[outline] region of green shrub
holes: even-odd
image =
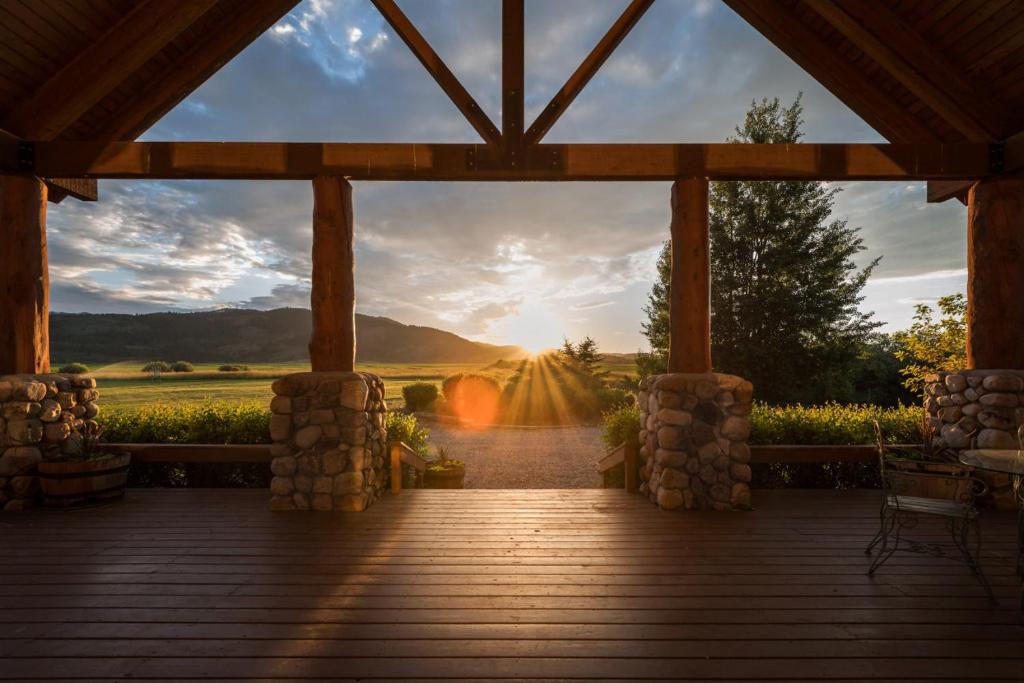
[[[90,372],[89,368],[85,364],[74,362],[63,365],[58,368],[58,372],[66,374],[84,374]]]
[[[235,372],[248,371],[250,368],[246,365],[240,365],[226,364],[218,367],[218,371],[223,372]]]
[[[641,415],[639,406],[633,403],[620,406],[603,414],[602,440],[609,449],[613,449],[624,443],[638,443]]]
[[[163,361],[153,361],[148,363],[141,368],[141,372],[167,372],[171,371],[171,366],[167,363]]]
[[[870,444],[874,442],[872,420],[878,420],[887,439],[894,443],[917,443],[921,441],[920,428],[924,409],[916,406],[903,406],[888,408],[870,405],[843,405],[834,403],[812,406],[795,405],[771,406],[755,402],[751,415],[752,430],[750,443],[762,445],[776,444],[811,445],[845,445]]]
[[[438,389],[435,384],[424,382],[416,382],[405,386],[401,389],[407,411],[412,412],[427,410],[434,404],[439,395]]]
[[[456,397],[455,393],[459,384],[464,382],[468,384],[472,384],[489,390],[493,389],[494,393],[500,393],[501,389],[500,383],[492,376],[476,373],[456,373],[445,378],[442,383],[442,392],[445,398],[449,403],[453,403],[453,397]]]
[[[429,454],[429,447],[428,442],[429,430],[421,426],[414,415],[405,414],[389,411],[386,416],[385,426],[388,441],[400,441],[404,443],[423,457],[427,458]]]
[[[173,372],[193,372],[194,368],[192,364],[186,361],[181,361],[179,360],[170,365],[170,370]]]
[[[108,442],[129,443],[172,443],[255,444],[270,443],[269,428],[270,414],[269,407],[261,403],[232,404],[221,402],[207,402],[199,404],[164,404],[121,410],[114,410],[100,415],[97,419],[104,428],[104,440]]]

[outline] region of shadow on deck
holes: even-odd
[[[361,514],[270,513],[265,491],[196,490],[131,492],[125,503],[86,511],[0,515],[0,678],[411,678],[707,679],[940,678],[1023,680],[1024,676],[1024,620],[1017,608],[1018,585],[1012,569],[1016,528],[1010,515],[986,514],[984,564],[1001,602],[992,608],[965,567],[947,560],[898,553],[873,579],[864,575],[870,560],[861,552],[877,527],[875,491],[757,491],[754,513],[663,513],[620,490],[408,491]],[[921,525],[913,538],[930,541],[945,538],[939,525]]]

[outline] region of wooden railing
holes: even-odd
[[[417,486],[422,486],[424,473],[427,467],[427,461],[407,445],[402,442],[389,442],[391,478],[391,494],[398,494],[402,491],[403,464],[408,465],[413,468],[416,473]]]
[[[877,448],[873,445],[751,445],[750,449],[751,453],[751,464],[808,464],[842,462],[851,463],[875,463],[878,458]],[[624,465],[624,487],[629,492],[636,492],[638,488],[638,446],[623,443],[598,460],[597,469],[603,476],[619,465]],[[914,448],[914,445],[900,445],[904,448]]]
[[[623,443],[600,459],[598,463],[598,471],[603,475],[621,463],[624,467],[624,487],[627,492],[634,493],[638,491],[638,444],[632,443]]]
[[[267,444],[158,444],[112,443],[103,446],[111,451],[118,453],[131,453],[133,462],[156,463],[268,463],[272,460],[271,447]],[[421,485],[428,462],[403,442],[388,442],[391,467],[391,493],[396,494],[402,490],[402,464],[407,465],[415,469],[417,486]]]

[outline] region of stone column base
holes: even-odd
[[[926,426],[935,448],[956,451],[973,448],[1004,449],[1018,449],[1017,429],[1024,421],[1024,370],[1000,370],[974,369],[928,375],[925,379],[925,396]],[[1008,476],[993,473],[977,472],[978,477],[988,480],[993,501],[999,509],[1014,510],[1016,503]]]
[[[308,372],[288,375],[273,382],[274,398],[271,403],[272,472],[275,476],[271,483],[271,510],[363,511],[381,495],[387,484],[384,386],[379,377],[368,373],[342,372]]]
[[[90,377],[62,374],[0,375],[0,483],[0,507],[6,511],[22,510],[34,504],[40,497],[37,463],[80,451],[82,446],[82,432],[87,422],[91,422],[98,414],[96,380]]]
[[[641,384],[639,396],[642,423],[640,432],[641,492],[664,509],[710,509],[720,511],[751,508],[750,479],[749,420],[753,388],[751,383],[736,376],[714,373],[674,373],[648,377]]]

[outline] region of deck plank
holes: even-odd
[[[991,607],[966,567],[947,560],[901,553],[872,578],[863,574],[870,561],[862,550],[875,531],[877,494],[864,491],[759,491],[751,514],[661,513],[637,497],[611,490],[533,491],[410,491],[384,500],[363,514],[270,513],[264,491],[131,491],[125,503],[84,511],[0,515],[0,679],[241,679],[423,680],[428,679],[715,680],[1024,680],[1024,616],[1015,608],[1020,586],[1014,574],[1014,519],[986,511],[984,565],[1001,603]],[[927,523],[914,530],[913,538],[931,543],[944,541],[942,526]]]

